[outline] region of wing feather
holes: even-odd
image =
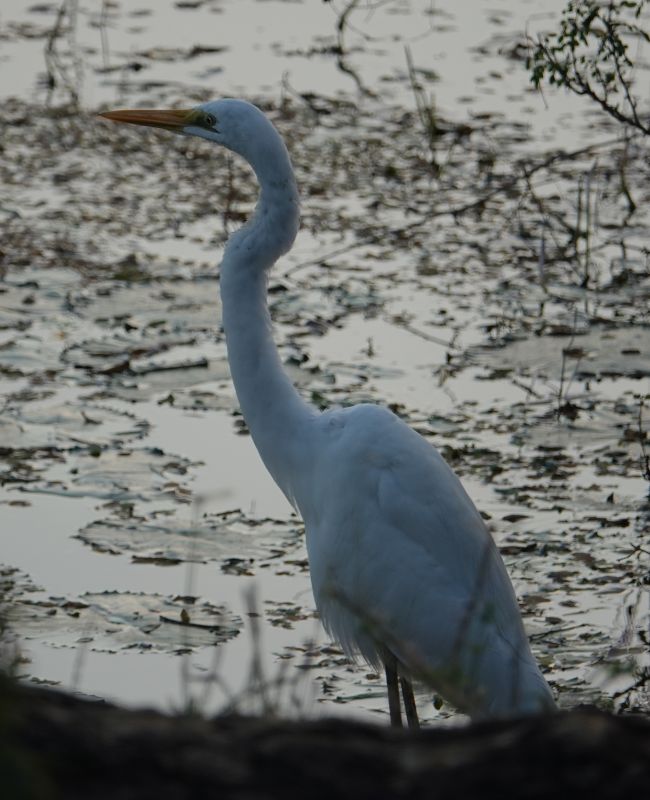
[[[430,683],[444,683],[446,695],[462,705],[477,705],[467,697],[488,687],[493,703],[498,682],[505,693],[515,674],[531,668],[543,683],[530,652],[513,589],[498,550],[480,515],[458,479],[435,448],[388,411],[376,406],[358,406],[321,417],[322,441],[318,459],[306,481],[314,481],[319,492],[304,491],[312,500],[303,507],[298,489],[296,496],[307,527],[307,540],[314,593],[325,626],[349,653],[360,651],[370,663],[379,664],[384,649],[390,649],[412,673],[431,677]],[[463,690],[451,685],[450,671],[463,674]]]

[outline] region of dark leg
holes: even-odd
[[[401,677],[400,680],[402,693],[408,726],[411,729],[419,729],[420,726],[412,686],[410,682],[405,678]]]
[[[402,727],[402,723],[400,703],[400,698],[396,659],[391,655],[386,657],[384,665],[385,667],[391,725],[395,727]]]

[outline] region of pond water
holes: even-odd
[[[350,664],[321,631],[314,611],[300,522],[265,471],[243,426],[229,378],[220,318],[216,264],[226,235],[248,214],[256,193],[250,174],[240,163],[204,144],[110,126],[92,115],[103,107],[192,103],[222,95],[241,95],[262,104],[287,138],[303,193],[303,226],[295,248],[272,275],[270,297],[277,340],[290,373],[305,395],[322,407],[369,400],[388,404],[439,447],[488,521],[513,578],[534,649],[562,705],[586,702],[647,709],[647,686],[638,678],[648,666],[648,484],[641,469],[646,427],[642,405],[650,375],[647,145],[635,138],[613,145],[619,132],[587,103],[560,93],[531,91],[525,67],[526,37],[554,25],[563,4],[554,1],[333,3],[238,0],[150,3],[67,2],[34,4],[5,0],[0,16],[0,166],[3,181],[0,304],[0,513],[2,580],[10,625],[19,637],[19,675],[127,703],[165,708],[280,707],[284,713],[345,713],[383,719],[387,713],[382,678],[365,666]],[[416,113],[406,50],[440,130],[430,142]],[[459,719],[447,705],[436,711],[423,688],[418,698],[426,721]],[[637,203],[629,215],[620,188],[623,174]],[[336,23],[349,5],[341,39]]]

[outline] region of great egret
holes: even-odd
[[[360,653],[373,666],[385,665],[391,722],[401,726],[400,683],[409,725],[418,725],[410,680],[421,679],[465,713],[478,717],[533,713],[554,709],[552,694],[530,650],[511,582],[497,549],[481,517],[460,482],[435,448],[386,408],[369,404],[320,412],[303,401],[283,369],[273,338],[266,298],[268,269],[291,248],[299,228],[299,198],[289,154],[279,134],[261,110],[243,100],[223,99],[186,110],[116,110],[100,115],[114,121],[155,127],[217,143],[241,155],[255,171],[261,191],[254,213],[247,223],[229,238],[221,265],[220,286],[229,362],[239,403],[257,450],[276,483],[303,517],[314,597],[325,628],[350,656]]]

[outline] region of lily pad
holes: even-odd
[[[8,340],[0,345],[0,372],[14,377],[21,376],[29,376],[39,373],[47,372],[51,374],[61,371],[63,367],[60,360],[62,345],[50,339],[46,340],[42,337],[31,332]]]
[[[103,324],[127,326],[133,330],[149,332],[153,335],[171,334],[178,335],[189,332],[216,330],[220,327],[220,302],[216,269],[213,277],[203,276],[199,278],[170,280],[158,280],[132,284],[102,283],[71,299],[72,306],[83,317]]]
[[[96,521],[85,527],[78,533],[78,538],[98,551],[114,553],[131,553],[137,562],[149,561],[161,564],[188,561],[222,561],[222,569],[227,572],[249,572],[254,562],[280,565],[289,554],[295,559],[297,551],[304,547],[301,526],[294,520],[257,519],[239,512],[204,515],[197,523],[174,519],[146,520],[134,519]]]
[[[70,454],[68,461],[68,475],[65,479],[52,478],[32,483],[23,487],[24,491],[79,497],[92,497],[109,501],[152,500],[167,496],[181,502],[190,502],[191,495],[184,478],[193,463],[187,459],[170,455],[156,448],[126,449],[103,451],[99,449]]]
[[[91,445],[98,449],[142,437],[148,432],[150,425],[144,420],[139,420],[129,413],[78,401],[66,403],[58,402],[16,403],[9,397],[5,411],[6,416],[0,419],[0,431],[2,438],[2,449],[27,450],[55,448],[61,450]]]
[[[469,354],[480,363],[494,369],[507,365],[521,374],[539,376],[559,381],[563,370],[563,352],[565,364],[564,369],[567,378],[575,373],[575,377],[580,380],[602,377],[622,377],[641,378],[650,376],[650,349],[647,345],[650,334],[648,327],[627,325],[620,327],[596,325],[574,337],[569,330],[561,336],[529,336],[509,342],[500,347],[486,346],[472,349]]]
[[[121,592],[86,593],[77,599],[54,597],[41,600],[20,599],[12,605],[8,612],[8,622],[26,639],[35,638],[55,646],[77,647],[84,645],[99,651],[137,650],[173,653],[185,652],[196,648],[223,644],[238,634],[243,624],[241,619],[228,610],[225,605],[211,603],[191,597],[176,597],[153,594]]]
[[[93,397],[112,397],[133,402],[152,398],[164,393],[188,388],[204,383],[228,380],[230,375],[224,345],[206,341],[199,346],[185,335],[162,335],[154,337],[128,336],[119,331],[113,338],[83,341],[72,346],[64,353],[64,360],[89,373],[90,378],[99,382],[102,387]]]
[[[50,321],[56,318],[66,306],[68,292],[79,284],[79,274],[71,270],[56,268],[44,270],[28,267],[15,273],[9,273],[0,284],[0,329],[25,329],[38,320]]]

